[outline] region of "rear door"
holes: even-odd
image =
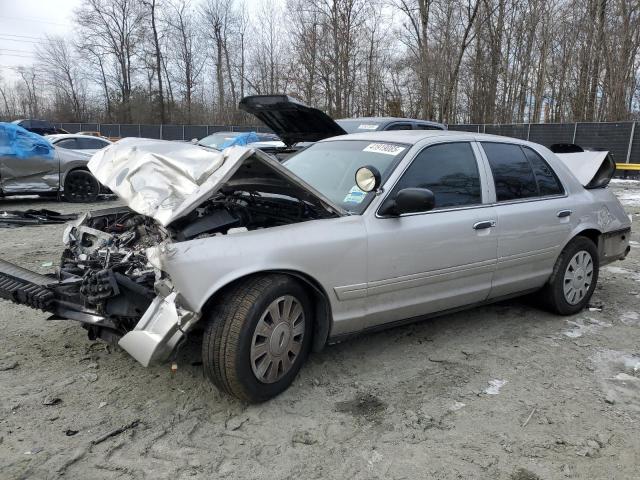
[[[498,245],[498,257],[490,297],[498,297],[542,286],[548,279],[560,250],[571,230],[570,216],[572,209],[562,184],[546,161],[530,147],[512,143],[480,142],[489,165],[496,198]]]
[[[434,144],[426,147],[418,153],[390,191],[386,199],[377,206],[376,210],[401,189],[411,187],[428,188],[434,192],[436,205],[433,210],[422,213],[407,214],[396,217],[383,217],[367,210],[365,217],[368,239],[367,326],[370,327],[482,301],[488,296],[496,260],[497,238],[495,228],[496,210],[488,201],[485,170],[478,162],[479,150],[476,144],[466,141]]]

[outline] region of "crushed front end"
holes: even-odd
[[[166,359],[182,339],[188,328],[199,316],[181,307],[170,281],[163,272],[150,265],[145,250],[161,243],[168,237],[167,231],[151,218],[137,213],[126,207],[89,212],[68,226],[64,234],[65,249],[62,254],[60,267],[56,276],[40,275],[0,259],[0,297],[51,313],[50,319],[70,319],[80,321],[91,339],[99,338],[111,343],[118,343],[143,365]]]
[[[165,360],[174,352],[200,317],[200,312],[188,306],[181,289],[186,293],[193,285],[193,279],[183,280],[181,285],[174,285],[162,261],[181,262],[187,260],[171,253],[177,242],[189,242],[212,236],[226,236],[301,222],[339,216],[345,213],[261,151],[237,147],[218,152],[191,145],[171,142],[125,139],[99,152],[90,162],[89,168],[100,181],[129,205],[86,213],[68,225],[63,237],[65,246],[57,276],[42,275],[0,260],[0,297],[51,313],[50,319],[68,319],[80,321],[92,340],[98,338],[111,343],[117,343],[144,366]]]

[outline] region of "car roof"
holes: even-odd
[[[350,134],[333,137],[322,140],[319,143],[323,142],[345,140],[383,141],[409,144],[413,145],[423,140],[441,137],[455,139],[498,141],[503,142],[525,144],[529,142],[515,138],[486,134],[481,134],[473,132],[457,131],[431,130],[391,130],[389,131],[376,131]]]
[[[103,140],[109,142],[109,140],[105,138],[92,135],[70,134],[54,134],[52,135],[47,135],[48,138],[58,139],[75,138],[83,138],[96,139]]]
[[[354,117],[350,118],[346,118],[336,119],[336,121],[365,121],[381,123],[387,123],[399,121],[410,122],[418,122],[431,124],[442,125],[441,123],[431,120],[414,119],[401,117]]]

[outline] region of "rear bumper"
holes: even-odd
[[[601,238],[600,265],[604,265],[617,260],[622,260],[627,256],[630,251],[630,245],[631,227],[604,233],[603,233]]]

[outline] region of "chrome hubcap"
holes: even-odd
[[[274,300],[265,311],[258,322],[252,339],[250,355],[252,370],[258,380],[265,383],[275,383],[290,371],[301,351],[305,330],[305,321],[302,306],[296,298],[290,295],[285,295]]]
[[[578,251],[569,263],[565,272],[563,285],[565,298],[568,303],[574,305],[580,302],[586,295],[592,282],[593,276],[593,261],[591,255],[585,251]]]

